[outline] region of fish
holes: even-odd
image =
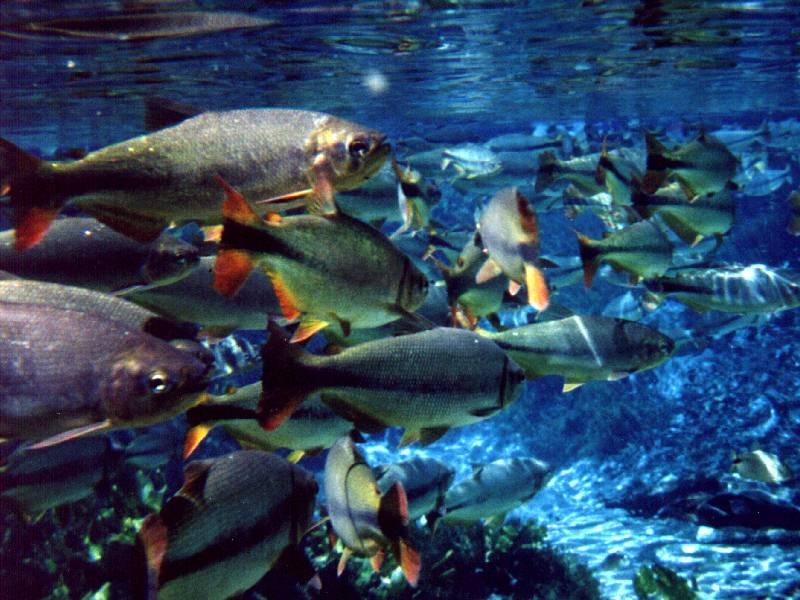
[[[790,480],[793,476],[790,470],[776,455],[759,449],[752,451],[733,455],[731,471],[743,478],[775,484],[781,484]]]
[[[444,513],[444,498],[455,477],[455,468],[437,459],[418,456],[405,461],[376,466],[374,470],[378,488],[382,494],[387,493],[397,482],[401,483],[405,491],[408,504],[409,521],[415,521],[425,515],[430,515],[430,519],[441,517]]]
[[[461,179],[473,180],[480,178],[489,178],[500,173],[502,169],[502,165],[493,151],[479,144],[464,144],[460,146],[446,148],[442,150],[441,170],[446,171],[451,167],[456,171],[453,181]]]
[[[76,311],[119,322],[129,327],[167,341],[183,339],[190,340],[195,338],[198,329],[191,323],[176,321],[162,317],[123,298],[84,288],[53,283],[12,278],[0,272],[0,302],[43,305],[55,308]],[[211,361],[206,356],[203,360]]]
[[[0,438],[47,438],[36,445],[42,447],[84,435],[112,429],[145,426],[170,418],[199,400],[206,387],[210,366],[193,353],[181,350],[160,339],[116,321],[92,314],[40,304],[0,302]]]
[[[102,16],[94,16],[90,18],[69,18],[13,24],[0,31],[0,33],[14,37],[63,37],[111,41],[136,41],[171,38],[215,33],[237,29],[262,28],[273,25],[274,21],[240,13],[216,11],[171,11],[161,13],[125,14]]]
[[[639,321],[644,317],[643,299],[629,290],[623,294],[610,300],[603,309],[601,313],[602,316],[628,320],[629,321]]]
[[[316,396],[306,401],[275,431],[265,431],[253,418],[261,396],[262,386],[260,381],[242,387],[223,397],[212,397],[209,401],[187,410],[187,418],[190,428],[187,434],[184,449],[184,458],[189,457],[213,426],[219,426],[243,447],[262,450],[290,449],[289,461],[297,462],[306,454],[316,455],[333,444],[337,440],[346,435],[359,436],[351,422],[339,416]],[[233,417],[239,415],[246,418],[219,419],[227,414]]]
[[[441,193],[434,184],[426,184],[420,173],[409,166],[403,167],[392,157],[391,164],[397,179],[397,188],[398,206],[402,220],[402,226],[392,234],[392,239],[407,231],[427,229],[431,226],[430,215],[431,208],[441,198]]]
[[[604,143],[595,172],[596,182],[604,187],[611,196],[613,205],[618,206],[627,206],[631,204],[632,183],[642,177],[635,163],[620,152],[612,154],[608,151],[605,143]]]
[[[489,150],[496,152],[515,152],[532,151],[548,149],[557,150],[562,148],[563,142],[563,134],[559,134],[554,136],[522,133],[509,133],[496,136],[487,141],[486,146]]]
[[[253,201],[302,198],[313,213],[330,214],[335,212],[334,191],[356,187],[378,170],[391,150],[382,133],[324,113],[286,109],[245,109],[216,112],[204,112],[167,128],[102,148],[74,162],[50,162],[36,157],[0,138],[0,185],[9,191],[14,212],[15,244],[18,250],[30,249],[44,237],[50,225],[66,203],[70,203],[115,230],[138,241],[147,243],[157,238],[169,223],[195,221],[205,224],[219,224],[223,218],[214,177],[221,176]]]
[[[577,191],[585,198],[605,191],[604,187],[597,182],[597,166],[600,154],[593,154],[577,157],[567,160],[560,160],[551,152],[543,152],[539,157],[539,165],[534,189],[537,194],[541,193],[560,182],[566,182],[574,186]]]
[[[269,279],[265,277],[249,277],[233,297],[222,296],[214,288],[214,256],[202,256],[198,265],[190,274],[174,283],[153,288],[135,290],[125,295],[125,299],[141,306],[167,319],[198,324],[205,334],[222,337],[240,329],[262,329],[267,318],[280,319],[282,315],[279,303]]]
[[[374,569],[378,571],[382,563],[385,547],[390,546],[409,584],[415,588],[419,577],[421,560],[418,552],[409,545],[409,520],[407,499],[402,483],[396,482],[383,494],[379,491],[373,472],[361,453],[349,437],[343,437],[334,444],[328,452],[324,470],[324,488],[328,512],[333,530],[345,547],[336,572],[341,575],[351,554],[370,558]]]
[[[272,568],[288,568],[292,565],[303,583],[314,578],[314,572],[298,545],[309,526],[313,513],[318,486],[312,474],[274,454],[253,450],[244,450],[206,460],[190,462],[184,469],[184,483],[180,490],[164,504],[161,510],[146,517],[138,534],[147,562],[147,597],[162,600],[196,597],[222,599],[239,595],[252,587]]]
[[[790,209],[790,213],[787,226],[787,232],[792,235],[796,236],[800,236],[800,191],[793,191],[788,198],[788,202]]]
[[[679,184],[688,201],[692,202],[701,196],[722,191],[731,181],[736,173],[739,161],[724,144],[712,136],[701,132],[696,139],[682,146],[669,150],[650,132],[645,132],[645,139],[647,150],[647,161],[646,172],[642,182],[642,190],[652,195],[668,181],[673,180]]]
[[[401,318],[415,319],[411,313],[422,304],[427,293],[428,279],[384,235],[366,224],[341,214],[331,217],[310,214],[284,217],[272,222],[260,219],[240,194],[220,180],[225,188],[224,225],[215,267],[215,289],[225,296],[233,296],[258,264],[270,279],[285,318],[290,321],[301,320],[292,340],[302,341],[324,328],[332,321],[337,322],[346,334],[351,329],[376,327]]]
[[[713,137],[723,143],[730,149],[745,150],[751,146],[763,145],[769,140],[770,136],[769,125],[765,119],[756,129],[746,129],[727,126],[712,132]]]
[[[500,459],[475,469],[471,477],[457,483],[448,490],[445,500],[445,515],[442,520],[447,523],[469,523],[484,519],[490,522],[502,522],[505,518],[506,513],[533,498],[547,484],[552,472],[549,465],[537,459],[525,457]]]
[[[323,400],[338,413],[354,422],[360,431],[376,431],[389,426],[404,427],[401,446],[417,441],[428,444],[442,437],[449,428],[477,422],[495,414],[517,399],[523,391],[524,373],[496,344],[470,331],[446,328],[439,328],[407,335],[368,342],[330,356],[315,356],[289,344],[279,327],[270,323],[270,337],[262,352],[264,366],[262,395],[259,411],[261,424],[270,430],[277,428],[310,393],[318,392]]]
[[[511,282],[509,292],[514,296],[524,282],[527,289],[528,303],[538,311],[545,311],[549,303],[549,289],[544,274],[537,264],[539,253],[539,231],[537,218],[527,199],[515,188],[505,188],[495,194],[480,216],[478,227],[483,245],[489,257],[476,275],[476,283],[481,283],[502,273],[506,275]]]
[[[669,241],[661,230],[650,221],[641,221],[609,235],[601,240],[593,240],[577,232],[581,260],[583,265],[585,287],[590,287],[595,274],[600,264],[606,262],[617,270],[628,273],[633,279],[654,277],[663,274],[671,265],[673,248]]]
[[[494,278],[480,283],[476,283],[476,277],[484,261],[481,233],[475,232],[466,243],[452,265],[448,265],[436,259],[436,263],[442,272],[447,290],[448,302],[451,308],[452,322],[470,329],[474,328],[480,318],[496,313],[502,306],[504,294],[507,286],[501,278]]]
[[[732,186],[728,185],[719,191],[698,196],[694,202],[688,202],[683,191],[678,184],[672,184],[662,188],[652,195],[642,192],[637,182],[633,187],[632,199],[634,208],[642,218],[646,219],[658,214],[683,242],[693,246],[702,241],[704,237],[715,236],[718,240],[733,227],[735,213],[735,203],[732,193]]]
[[[13,230],[0,232],[0,269],[26,278],[83,287],[104,292],[122,293],[137,289],[145,289],[175,282],[188,275],[197,266],[200,257],[198,248],[165,232],[150,243],[139,243],[121,234],[92,218],[76,218],[55,219],[45,240],[24,252],[16,251]]]
[[[790,269],[774,269],[762,264],[732,265],[721,267],[672,269],[662,276],[644,281],[645,288],[659,298],[670,297],[700,312],[711,310],[742,314],[772,313],[800,306],[800,272]]]
[[[589,381],[616,380],[633,373],[657,366],[669,358],[675,348],[673,340],[654,329],[634,321],[600,316],[575,316],[562,319],[534,323],[500,332],[479,331],[504,350],[524,369],[528,378],[536,378],[548,375],[561,375],[565,380],[564,391],[569,391]]]

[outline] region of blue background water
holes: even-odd
[[[657,127],[680,138],[705,127],[756,127],[767,120],[773,137],[763,154],[766,169],[779,174],[765,194],[750,194],[746,185],[737,199],[737,223],[720,251],[726,260],[800,267],[800,243],[785,232],[788,193],[798,187],[800,130],[800,12],[795,2],[561,2],[397,2],[352,3],[197,3],[201,9],[241,10],[277,21],[270,28],[155,41],[106,42],[38,36],[25,39],[0,35],[0,135],[45,157],[69,148],[92,149],[142,133],[146,97],[161,96],[215,110],[251,106],[291,107],[327,111],[387,131],[402,153],[488,140],[497,134],[530,131],[537,126],[560,127],[596,151],[605,132],[640,146],[643,127]],[[705,339],[659,368],[615,383],[591,384],[571,394],[559,394],[560,381],[546,379],[530,384],[525,398],[494,419],[449,435],[430,448],[395,451],[396,431],[370,448],[370,462],[418,454],[457,458],[463,476],[473,464],[508,456],[531,454],[550,461],[560,470],[547,489],[519,513],[547,524],[551,540],[595,568],[613,551],[626,555],[620,569],[597,571],[608,597],[631,596],[630,578],[638,566],[657,560],[696,580],[703,597],[788,597],[799,593],[798,536],[788,533],[708,531],[686,520],[652,519],[633,499],[673,492],[703,476],[719,478],[729,489],[760,489],[797,504],[800,495],[794,483],[779,489],[726,476],[732,451],[759,447],[782,456],[797,473],[800,423],[800,354],[797,312],[785,312],[760,325],[716,339]],[[121,11],[123,2],[6,2],[0,5],[1,25],[64,16],[88,16]],[[439,216],[464,225],[485,190],[460,192],[445,185]],[[557,217],[543,233],[545,252],[564,254],[577,252],[568,223]],[[597,312],[620,290],[599,284],[590,293],[574,286],[568,297],[571,306]],[[677,330],[697,322],[698,316],[670,302],[649,319],[664,330]],[[737,177],[742,184],[765,184],[763,169],[755,180]],[[534,163],[519,184],[529,184],[536,170]],[[197,8],[193,3],[175,2],[170,7]]]

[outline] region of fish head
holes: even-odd
[[[625,338],[638,354],[637,361],[643,368],[653,367],[661,363],[671,356],[675,349],[675,342],[669,337],[660,333],[656,330],[638,323],[630,321],[623,321],[622,326]]]
[[[421,271],[406,257],[403,258],[407,263],[403,269],[397,296],[399,306],[406,310],[413,312],[423,304],[428,294],[429,282],[427,276]]]
[[[145,263],[142,267],[142,273],[144,281],[149,284],[154,283],[166,284],[175,282],[187,275],[199,264],[200,252],[197,247],[181,240],[170,234],[163,234],[158,238],[152,244]]]
[[[334,178],[333,185],[337,190],[348,190],[357,187],[380,170],[390,153],[391,147],[386,141],[386,135],[376,130],[367,128],[347,120],[327,116],[309,136],[305,150],[315,163],[322,157],[332,169]]]
[[[501,406],[507,406],[519,398],[523,391],[526,377],[525,372],[514,360],[507,356],[504,370],[502,375],[505,379],[502,384],[502,391]]]
[[[135,426],[152,424],[170,418],[198,400],[206,389],[211,368],[210,360],[198,357],[197,352],[191,352],[150,336],[147,336],[117,353],[107,374],[97,385],[105,415],[117,426]]]

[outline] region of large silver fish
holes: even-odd
[[[92,218],[65,218],[54,221],[46,238],[34,247],[22,252],[16,251],[13,230],[0,232],[0,269],[27,278],[83,287],[105,292],[115,292],[152,287],[172,283],[188,275],[198,263],[200,253],[196,247],[169,234],[163,234],[150,243],[139,243],[121,234]]]
[[[275,428],[288,417],[306,396],[316,391],[336,411],[355,422],[360,430],[372,430],[388,426],[398,426],[406,429],[401,445],[418,440],[428,444],[444,435],[449,428],[473,423],[494,415],[519,397],[523,389],[524,373],[496,344],[470,331],[440,328],[414,334],[368,342],[331,356],[314,356],[288,344],[279,328],[271,325],[271,336],[262,353],[264,360],[263,393],[260,408],[260,419],[267,429]]]
[[[245,109],[219,112],[205,112],[167,128],[106,147],[72,163],[42,161],[0,138],[0,187],[9,193],[15,211],[16,247],[25,250],[38,242],[67,201],[118,231],[140,241],[153,241],[169,222],[197,221],[212,224],[223,221],[215,175],[222,177],[252,200],[305,197],[310,208],[323,213],[335,212],[334,191],[356,187],[380,168],[390,151],[382,133],[324,113],[285,109]]]
[[[420,568],[420,556],[408,543],[408,529],[409,521],[407,500],[402,484],[396,481],[385,494],[381,495],[371,468],[349,437],[343,437],[332,446],[328,453],[324,474],[324,488],[328,511],[333,529],[345,547],[337,572],[342,573],[351,554],[369,557],[376,572],[381,566],[385,546],[391,546],[407,580],[412,586],[416,586]]]
[[[164,506],[161,511],[146,518],[139,534],[145,550],[148,569],[148,598],[162,600],[196,598],[223,600],[241,594],[250,588],[281,559],[289,563],[291,559],[302,560],[303,556],[297,545],[310,525],[318,486],[312,474],[274,454],[258,451],[240,451],[211,459],[193,462],[186,466],[183,486]],[[301,578],[311,579],[314,571],[305,561],[308,570]]]
[[[53,436],[44,443],[51,444],[80,435],[108,429],[148,425],[172,417],[197,400],[205,387],[209,365],[191,353],[175,348],[166,342],[116,321],[91,314],[36,304],[0,302],[0,437],[25,438]]]

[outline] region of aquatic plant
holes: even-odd
[[[654,563],[651,567],[642,566],[633,578],[633,584],[636,595],[641,600],[693,600],[699,597],[695,591],[696,583],[691,586],[686,580],[667,567]]]

